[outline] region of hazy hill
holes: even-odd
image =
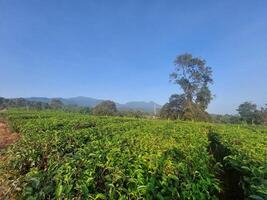
[[[121,110],[130,110],[128,109],[135,110],[139,110],[149,112],[153,112],[154,110],[154,106],[155,106],[157,110],[161,108],[161,105],[157,104],[156,103],[152,101],[148,102],[140,101],[130,101],[132,102],[128,102],[124,104],[117,104],[118,109]]]
[[[138,110],[146,112],[153,112],[154,110],[154,105],[156,106],[157,110],[162,106],[152,101],[148,102],[142,101],[132,101],[124,104],[118,103],[116,101],[117,107],[120,110]],[[79,96],[80,97],[62,98],[57,98],[59,99],[66,105],[75,105],[85,107],[93,107],[102,102],[103,101],[105,100],[101,99],[95,99],[95,98]],[[51,98],[43,97],[29,97],[31,98],[26,98],[27,100],[44,102],[47,103],[51,100]]]

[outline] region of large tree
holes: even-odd
[[[181,55],[177,56],[174,62],[175,66],[174,72],[170,74],[170,81],[180,86],[184,93],[180,95],[176,95],[176,97],[183,97],[183,102],[180,106],[179,110],[175,111],[176,107],[173,107],[171,103],[172,101],[175,106],[177,102],[170,99],[169,103],[164,107],[165,112],[172,112],[171,116],[175,116],[173,112],[177,112],[176,116],[183,119],[202,120],[208,120],[208,114],[204,111],[207,109],[208,105],[212,99],[212,94],[209,88],[209,84],[213,83],[212,75],[212,71],[210,67],[206,66],[206,60],[196,57],[194,57],[190,54],[186,53]],[[175,97],[174,95],[171,96]]]

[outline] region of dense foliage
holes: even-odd
[[[169,98],[169,102],[165,104],[161,110],[160,115],[161,118],[176,119],[192,120],[199,121],[207,121],[209,118],[208,114],[205,110],[207,109],[208,105],[212,99],[212,94],[209,88],[209,84],[213,83],[212,75],[212,71],[211,67],[206,66],[206,60],[196,57],[194,57],[190,54],[186,53],[177,56],[174,62],[175,66],[174,72],[170,74],[170,80],[175,84],[179,85],[181,90],[182,88],[183,94],[174,94]]]
[[[238,114],[234,115],[230,115],[228,114],[224,115],[210,114],[210,115],[212,122],[221,123],[225,123],[238,124],[242,123],[253,124],[267,124],[267,104],[259,109],[256,107],[259,107],[255,104],[250,102],[245,102],[241,104],[240,104],[238,108],[237,107]]]
[[[259,110],[257,107],[257,105],[250,102],[245,102],[241,104],[240,104],[237,110],[238,111],[242,121],[245,121],[246,123],[253,124],[267,124],[267,104],[266,107],[263,107]]]
[[[111,115],[111,116],[116,114],[117,112],[117,108],[115,102],[108,100],[106,101],[104,101],[94,107],[92,111],[94,115],[99,115],[106,116],[104,115],[108,116]]]
[[[19,196],[25,199],[218,199],[224,189],[218,174],[226,168],[232,168],[240,172],[240,182],[243,194],[246,198],[267,199],[267,188],[266,184],[267,172],[267,134],[266,127],[250,126],[237,126],[215,125],[204,123],[140,119],[113,117],[100,117],[61,112],[10,112],[3,114],[11,123],[14,130],[21,133],[21,139],[9,150],[10,162],[6,169],[13,174],[9,179],[18,192]],[[220,145],[224,148],[223,153],[217,150]]]
[[[11,99],[0,97],[0,111],[1,109],[12,108],[23,108],[39,110],[46,109],[50,108],[49,104],[47,103],[32,101],[27,100],[23,98],[15,98]]]

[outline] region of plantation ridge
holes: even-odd
[[[140,119],[115,117],[102,117],[90,116],[83,114],[49,111],[36,112],[32,111],[14,111],[3,112],[2,116],[9,121],[13,131],[22,134],[20,140],[9,149],[9,163],[2,172],[9,178],[5,184],[10,183],[10,189],[18,192],[7,194],[24,199],[162,199],[248,199],[266,199],[267,133],[266,127],[242,125],[226,125],[190,122]]]

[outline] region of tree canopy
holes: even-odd
[[[50,107],[53,109],[60,109],[64,107],[64,106],[63,102],[59,99],[55,98],[53,98],[50,103]]]
[[[180,119],[184,115],[186,99],[184,94],[180,95],[176,94],[174,94],[169,98],[169,102],[165,104],[162,108],[160,112],[160,116],[161,118],[176,119]]]
[[[186,53],[181,55],[177,56],[174,62],[175,66],[175,70],[174,72],[170,74],[170,80],[181,87],[184,92],[186,96],[187,100],[192,101],[196,98],[198,93],[205,88],[206,91],[208,88],[208,84],[212,83],[213,82],[212,75],[212,71],[210,67],[206,66],[206,61],[203,59],[196,57],[194,57],[190,54]]]
[[[237,110],[241,118],[241,120],[247,122],[245,123],[254,124],[265,124],[267,121],[267,106],[266,108],[262,107],[259,111],[257,108],[257,105],[253,103],[249,102],[245,102],[241,104],[240,104]]]
[[[30,101],[23,98],[14,98],[10,99],[2,97],[0,97],[0,111],[1,109],[12,108],[17,108],[34,109],[39,110],[44,109],[48,109],[49,107],[48,103],[41,102],[35,101]]]
[[[115,115],[117,111],[116,105],[113,101],[107,100],[108,101],[104,101],[99,104],[93,108],[92,112],[94,113],[92,114],[99,115]]]

